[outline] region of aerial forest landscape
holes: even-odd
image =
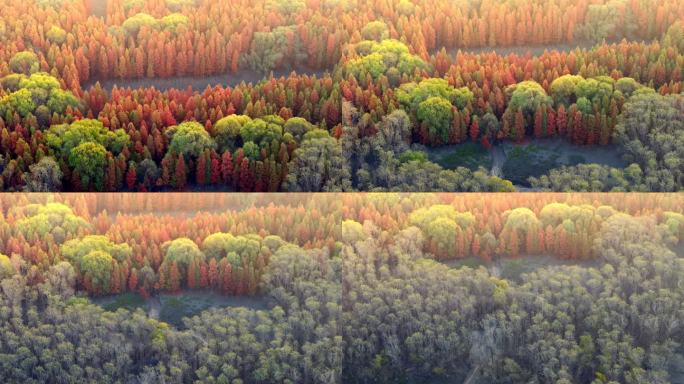
[[[341,0],[26,0],[0,0],[0,188],[5,191],[239,191],[246,192],[393,191],[397,192],[616,191],[678,192],[684,188],[684,100],[681,95],[684,76],[684,3],[678,0],[488,0],[403,0],[381,1]]]
[[[684,384],[684,0],[0,0],[0,384]]]
[[[594,383],[684,383],[684,322],[684,194],[570,194],[548,193],[490,194],[166,194],[0,194],[0,381],[7,383]]]

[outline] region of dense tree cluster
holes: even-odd
[[[635,95],[625,104],[623,113],[619,122],[616,126],[615,139],[625,159],[631,164],[623,169],[594,165],[581,165],[553,170],[547,175],[531,179],[532,185],[546,190],[565,191],[674,191],[681,190],[684,183],[684,168],[682,146],[684,142],[684,99],[681,94],[665,96],[649,92],[641,93],[637,90]]]
[[[347,383],[420,381],[439,379],[463,382],[468,377],[490,383],[668,382],[668,364],[681,350],[684,269],[679,252],[684,238],[683,196],[678,194],[540,194],[357,194],[287,195],[266,198],[243,194],[167,194],[160,197],[137,194],[14,194],[1,198],[0,248],[0,378],[6,382],[117,382]],[[139,309],[108,311],[91,303],[87,297],[134,291],[144,296],[202,288],[228,295],[258,295],[267,303],[262,310],[248,307],[216,307],[185,318],[179,328],[155,319]],[[518,278],[504,279],[495,265],[505,259],[546,254],[588,263],[539,268]],[[483,258],[484,265],[476,269],[440,263],[472,254]],[[107,213],[110,206],[121,207],[115,216]]]
[[[440,0],[375,4],[352,0],[315,2],[289,1],[215,4],[193,1],[108,0],[104,18],[89,14],[96,6],[90,1],[30,1],[19,4],[5,0],[0,31],[0,184],[3,190],[51,190],[82,191],[218,189],[239,191],[332,190],[391,190],[464,191],[506,190],[511,188],[482,169],[444,169],[424,159],[423,154],[365,143],[346,154],[350,142],[376,136],[393,112],[402,108],[410,118],[409,143],[432,147],[473,141],[488,149],[503,140],[562,137],[576,144],[613,144],[622,112],[631,98],[648,94],[674,95],[682,92],[683,39],[681,21],[684,9],[674,0],[574,2],[563,0],[514,3],[499,1],[473,4]],[[96,80],[142,78],[149,80],[228,73],[238,76],[248,68],[262,72],[290,68],[303,73],[251,83],[209,87],[204,90],[103,89]],[[126,143],[112,147],[91,138],[63,151],[48,140],[81,118],[98,120],[103,129],[128,136]],[[672,160],[656,159],[657,167],[635,158],[647,155],[626,154],[641,167],[648,190],[679,190],[682,184]],[[452,51],[456,48],[503,47],[546,44],[551,49],[538,56]],[[580,44],[585,41],[620,41],[561,53],[552,49],[557,43]],[[312,167],[321,155],[333,166]],[[368,168],[382,163],[383,172],[368,175]],[[348,105],[359,113],[351,120]],[[342,151],[346,163],[336,157]]]
[[[0,37],[8,48],[0,51],[0,62],[7,62],[17,52],[29,47],[35,50],[41,67],[48,72],[57,71],[69,88],[76,89],[78,85],[92,78],[121,78],[184,75],[204,75],[236,70],[243,64],[265,69],[301,62],[308,67],[321,68],[336,63],[343,54],[343,46],[348,43],[389,38],[408,42],[414,52],[424,55],[440,47],[459,48],[571,43],[586,40],[619,39],[623,38],[649,40],[660,36],[684,14],[680,3],[673,0],[577,2],[565,0],[512,3],[501,1],[473,5],[440,0],[422,2],[370,3],[353,0],[316,2],[263,0],[236,4],[210,4],[194,1],[153,1],[109,0],[104,18],[90,15],[94,1],[31,1],[18,4],[7,0],[2,5],[6,19]],[[23,21],[21,28],[15,28],[9,20]]]
[[[667,363],[680,349],[678,342],[684,332],[677,319],[681,310],[683,264],[670,249],[672,232],[651,217],[634,217],[618,212],[606,220],[594,245],[601,262],[596,267],[570,266],[541,268],[524,276],[522,284],[502,279],[486,269],[451,268],[429,260],[431,255],[419,252],[424,238],[415,230],[405,229],[393,235],[367,222],[342,254],[347,272],[343,277],[343,336],[346,341],[343,382],[390,382],[439,378],[462,382],[468,377],[491,383],[549,383],[670,382]]]

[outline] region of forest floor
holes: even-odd
[[[552,139],[530,139],[520,143],[506,142],[500,143],[492,147],[491,151],[485,150],[481,145],[469,142],[432,148],[424,148],[430,160],[446,169],[454,169],[458,167],[465,167],[475,171],[480,167],[490,170],[490,174],[499,177],[512,181],[518,191],[533,191],[528,181],[528,177],[538,177],[548,173],[551,169],[566,165],[574,165],[586,163],[594,163],[621,168],[627,165],[622,159],[617,147],[613,145],[605,146],[583,146],[571,144],[567,140],[559,138]]]
[[[428,154],[429,160],[440,165],[446,169],[454,169],[460,167],[465,167],[476,171],[480,166],[488,169],[492,168],[492,163],[493,159],[492,152],[485,150],[481,145],[471,142],[467,142],[462,144],[447,145],[443,146],[425,149]]]
[[[522,56],[529,54],[533,56],[538,56],[547,51],[569,52],[578,48],[581,49],[591,49],[597,44],[587,41],[570,44],[564,44],[532,45],[528,45],[504,47],[490,47],[468,48],[454,48],[448,51],[449,54],[453,56],[459,52],[470,54],[484,54],[493,52],[501,56],[506,56],[511,54],[515,54]],[[439,50],[434,51],[436,54]]]
[[[243,82],[247,84],[251,83],[255,84],[259,82],[270,78],[270,73],[266,74],[261,72],[249,69],[241,69],[234,73],[223,74],[208,76],[191,76],[160,78],[120,79],[111,79],[98,81],[104,90],[111,91],[115,86],[119,88],[130,88],[135,89],[145,87],[152,87],[163,92],[172,89],[177,89],[184,90],[189,87],[196,91],[202,91],[209,86],[229,86],[233,87]],[[321,77],[327,72],[324,70],[314,70],[302,68],[292,69],[280,69],[272,71],[273,78],[288,77],[294,70],[297,74]],[[82,85],[82,89],[88,89],[95,85],[98,80],[94,79],[87,82]]]
[[[587,267],[598,266],[599,262],[595,260],[566,260],[550,255],[538,255],[532,256],[524,255],[517,258],[501,258],[495,261],[488,263],[477,257],[469,257],[461,259],[443,261],[442,263],[452,268],[460,268],[464,267],[477,268],[482,266],[488,269],[492,275],[509,280],[514,281],[521,282],[524,274],[533,272],[541,268],[574,265],[579,265]]]
[[[115,85],[119,88],[129,88],[153,87],[162,92],[173,88],[186,90],[189,86],[194,90],[202,91],[208,86],[235,86],[243,82],[255,84],[270,77],[270,74],[248,69],[240,69],[234,74],[222,74],[207,76],[190,76],[163,78],[117,79],[98,80],[92,79],[82,85],[83,90],[94,86],[97,80],[106,91],[111,91]],[[449,50],[450,54],[454,55],[459,51],[475,54],[493,52],[503,56],[513,53],[523,55],[530,54],[534,56],[540,55],[546,51],[554,51],[569,52],[577,48],[588,49],[595,45],[589,42],[582,42],[575,44],[529,45],[522,46],[504,47],[459,48]],[[278,78],[282,76],[287,77],[293,71],[300,75],[305,75],[321,77],[327,72],[331,73],[332,69],[324,70],[314,70],[307,68],[302,67],[298,68],[289,68],[277,69],[272,71],[274,77]],[[106,12],[106,0],[93,0],[92,14],[105,17]],[[430,52],[434,54],[438,52],[441,48]]]
[[[563,139],[556,138],[554,139],[531,139],[519,144],[507,142],[501,144],[505,158],[502,168],[502,177],[511,181],[515,184],[524,187],[529,187],[528,177],[538,177],[547,173],[552,169],[565,165],[574,165],[586,163],[594,163],[621,168],[627,165],[622,159],[617,146],[612,145],[606,146],[582,146],[572,144]]]
[[[133,311],[139,308],[146,312],[150,318],[154,318],[168,323],[180,329],[183,325],[182,318],[196,315],[205,310],[213,308],[241,307],[259,310],[268,309],[267,299],[262,296],[229,296],[206,290],[184,291],[179,294],[169,294],[165,293],[153,296],[146,300],[138,294],[128,293],[97,298],[92,298],[91,302],[108,311],[115,311],[121,308]]]

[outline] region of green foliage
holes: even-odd
[[[444,142],[448,141],[449,134],[451,123],[454,117],[452,106],[448,100],[441,97],[430,97],[419,104],[416,112],[416,116],[420,122],[426,124],[431,137],[439,137]]]
[[[288,14],[296,12],[306,7],[304,0],[268,0],[266,4],[266,8],[275,10],[280,13],[284,14]]]
[[[110,282],[112,278],[113,264],[113,258],[106,252],[96,250],[85,255],[81,260],[79,268],[82,274],[90,280],[92,286],[96,292],[108,293],[110,288]]]
[[[510,86],[506,88],[506,94],[508,95],[509,99],[507,110],[514,112],[519,110],[522,111],[528,122],[533,118],[537,109],[543,106],[547,106],[551,104],[551,99],[541,85],[533,81],[524,81]]]
[[[69,153],[68,161],[73,170],[79,174],[83,188],[92,185],[99,191],[103,190],[104,174],[107,162],[107,150],[100,144],[92,142],[85,142],[72,149]]]
[[[293,38],[297,35],[293,26],[281,26],[275,28],[271,31],[265,32],[255,32],[249,52],[242,58],[243,62],[253,70],[265,73],[276,68],[286,59],[290,60],[292,65],[296,65],[307,57],[301,52],[300,44],[296,41],[297,46],[295,48],[294,57],[287,57],[288,41],[289,37]]]
[[[248,142],[245,142],[242,148],[246,157],[252,161],[257,160],[261,158],[261,152],[259,146],[255,144],[255,143],[251,141],[246,141]]]
[[[581,164],[574,166],[564,166],[559,168],[553,169],[547,174],[537,177],[530,177],[529,181],[532,187],[543,190],[568,192],[572,191],[579,192],[606,192],[637,191],[646,191],[647,187],[644,184],[643,172],[638,164],[634,163],[628,167],[621,169],[599,164]]]
[[[407,150],[402,153],[399,158],[399,162],[403,163],[415,161],[422,163],[428,161],[428,156],[426,152],[418,150]]]
[[[187,26],[188,22],[188,17],[182,14],[178,13],[173,13],[160,18],[160,24],[165,28],[170,29],[174,31],[178,29],[179,27],[183,26]]]
[[[316,127],[305,119],[300,117],[292,117],[286,121],[283,127],[285,133],[290,133],[294,137],[297,142],[301,141],[304,135]]]
[[[616,127],[615,140],[621,147],[626,161],[638,164],[643,173],[644,181],[647,190],[654,191],[672,191],[680,189],[684,178],[684,143],[684,96],[680,95],[663,96],[656,93],[641,93],[637,91],[624,106],[622,117]]]
[[[65,156],[71,153],[71,150],[82,144],[89,142],[97,144],[116,154],[120,153],[124,147],[129,146],[130,138],[126,132],[122,129],[111,131],[105,127],[99,120],[89,119],[84,119],[75,122],[69,125],[65,124],[52,126],[46,133],[46,141],[55,152]]]
[[[283,131],[282,125],[278,124],[276,120],[271,119],[270,122],[268,117],[248,121],[240,128],[240,136],[244,142],[253,142],[261,146],[269,144],[273,141],[279,141],[282,139]]]
[[[4,255],[5,254],[0,254],[0,281],[6,278],[13,276],[16,272],[8,256]]]
[[[34,104],[31,91],[27,89],[21,89],[0,99],[0,111],[2,114],[6,114],[8,110],[17,112],[20,116],[25,117],[32,113],[36,109],[36,105]]]
[[[168,150],[169,152],[173,151],[178,154],[181,154],[187,157],[197,157],[207,149],[215,149],[216,145],[203,126],[196,122],[192,121],[181,123],[180,125],[169,127],[165,132],[171,139]]]
[[[66,31],[61,28],[58,26],[53,25],[48,31],[46,34],[47,39],[51,42],[55,44],[61,44],[65,42],[66,40],[67,35]]]
[[[295,150],[293,158],[289,165],[290,172],[284,184],[285,189],[293,192],[298,191],[321,192],[343,191],[351,189],[351,177],[349,165],[337,140],[331,137],[325,138],[315,138],[308,140],[304,140],[299,148]]]
[[[227,150],[233,151],[237,145],[236,141],[239,137],[241,129],[244,125],[252,120],[249,116],[243,115],[230,115],[217,121],[213,128],[214,139],[220,152]]]
[[[30,51],[22,51],[17,53],[10,59],[9,64],[10,70],[15,73],[27,75],[40,71],[40,64],[38,58],[36,54]]]
[[[598,43],[604,40],[614,33],[616,28],[615,20],[618,20],[619,4],[625,2],[613,0],[605,4],[590,4],[588,7],[585,22],[578,27],[578,32],[581,37],[591,42]]]
[[[91,235],[66,241],[60,248],[61,254],[74,265],[80,265],[84,257],[89,254],[96,251],[104,253],[110,256],[119,262],[127,260],[132,254],[132,249],[127,243],[117,244],[112,242],[108,237],[101,235]]]
[[[158,25],[159,21],[151,15],[144,13],[139,13],[130,17],[123,22],[122,27],[129,35],[136,35],[142,27],[154,28]]]
[[[473,99],[474,95],[466,86],[458,89],[451,87],[446,80],[437,78],[429,78],[417,83],[408,83],[402,84],[396,92],[397,99],[405,108],[415,114],[419,105],[424,101],[431,97],[440,97],[447,100],[461,110],[465,108]]]
[[[324,129],[314,128],[314,129],[309,131],[302,136],[302,141],[310,140],[315,139],[320,139],[329,138],[330,136],[328,131]]]
[[[341,230],[342,239],[347,243],[354,243],[367,237],[363,230],[362,224],[356,221],[349,219],[342,221]]]
[[[47,107],[47,118],[51,117],[52,113],[56,113],[60,115],[64,114],[68,107],[76,108],[80,106],[80,100],[74,96],[71,92],[60,89],[60,83],[56,78],[46,73],[39,72],[31,74],[29,78],[24,75],[9,75],[0,80],[0,84],[13,92],[0,99],[0,116],[15,111],[22,117],[26,117],[31,114],[40,115],[40,111]]]
[[[584,78],[577,75],[564,75],[555,79],[550,86],[550,93],[556,105],[563,105],[567,107],[574,103],[576,99],[575,95],[578,83],[582,82]]]
[[[538,230],[540,223],[535,214],[530,209],[521,207],[522,208],[516,208],[505,213],[505,221],[503,229],[503,233],[509,233],[512,231],[518,231],[519,235],[522,236],[528,232]],[[525,237],[519,237],[522,239]]]
[[[70,207],[63,204],[55,203],[49,203],[44,205],[38,204],[32,204],[13,210],[14,215],[21,214],[23,217],[16,221],[13,226],[13,230],[27,238],[31,237],[35,235],[42,237],[48,234],[52,234],[57,244],[61,244],[65,239],[65,235],[72,235],[77,233],[81,230],[89,230],[93,227],[84,219],[74,214]]]
[[[187,238],[179,238],[174,240],[167,242],[162,245],[162,250],[165,254],[163,264],[168,265],[175,262],[179,267],[186,268],[191,263],[203,261],[205,256],[195,243],[191,240]]]
[[[415,70],[429,70],[429,65],[417,56],[411,54],[407,46],[399,41],[391,39],[385,39],[380,42],[365,40],[357,44],[353,48],[354,52],[351,59],[345,64],[343,69],[345,73],[354,75],[358,79],[364,79],[366,74],[370,74],[372,78],[376,79],[389,72],[390,69],[396,69],[399,75],[413,75]]]
[[[430,224],[438,220],[447,220],[453,222],[460,229],[465,230],[475,222],[475,217],[469,212],[459,213],[452,205],[436,204],[431,206],[428,208],[421,208],[412,212],[409,217],[410,224],[417,226],[425,231],[429,233]],[[451,232],[455,234],[455,230]]]
[[[188,6],[192,7],[196,6],[196,0],[166,0],[166,6],[171,10],[175,12],[179,11],[180,10],[184,7]]]
[[[389,38],[389,29],[386,23],[382,21],[376,20],[365,25],[361,30],[361,36],[366,40],[372,40],[380,42],[381,41]]]
[[[242,260],[248,260],[253,263],[262,250],[261,242],[259,237],[239,236],[234,236],[228,233],[215,233],[205,238],[202,244],[202,250],[205,254],[207,258],[213,258],[219,260],[228,256],[228,261],[235,267],[243,265]]]

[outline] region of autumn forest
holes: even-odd
[[[2,211],[0,230],[0,380],[10,383],[73,382],[194,383],[370,383],[420,382],[523,383],[667,383],[682,379],[684,326],[677,320],[684,309],[684,196],[676,194],[281,194],[118,194],[9,194],[0,196]]]
[[[684,0],[0,0],[0,384],[684,384]]]
[[[684,73],[684,4],[677,0],[483,1],[233,0],[1,0],[0,9],[0,188],[6,191],[376,191],[678,191],[684,187],[682,82]]]

